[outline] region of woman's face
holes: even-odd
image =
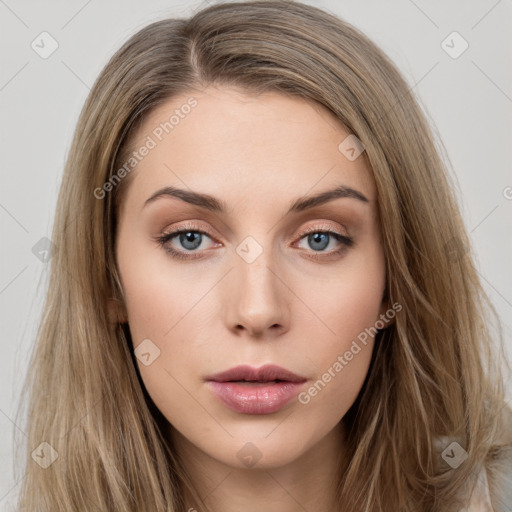
[[[121,205],[116,248],[116,255],[125,297],[127,318],[142,379],[154,403],[168,420],[183,446],[233,467],[276,467],[292,462],[319,443],[332,439],[335,429],[358,395],[367,373],[373,346],[373,328],[388,308],[382,301],[385,284],[385,264],[378,223],[375,186],[364,154],[338,122],[325,108],[304,100],[275,93],[254,96],[234,89],[210,87],[199,93],[174,97],[146,118],[135,140],[132,176]],[[232,374],[214,383],[209,378],[243,364],[257,370],[264,365],[276,365],[296,376],[277,373]],[[352,192],[321,196],[335,190]],[[244,379],[266,382],[238,382]]]

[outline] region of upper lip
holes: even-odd
[[[299,376],[288,370],[276,365],[264,365],[258,368],[255,368],[249,365],[241,365],[210,376],[205,380],[220,382],[239,381],[243,380],[248,381],[260,381],[265,382],[277,380],[292,382],[303,382],[307,380],[306,378]]]

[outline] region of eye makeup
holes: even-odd
[[[300,250],[305,253],[310,252],[306,257],[316,260],[337,257],[343,254],[354,245],[354,239],[337,231],[334,231],[329,224],[321,224],[309,227],[300,231],[296,236],[298,242],[307,237],[307,243],[318,243],[319,234],[325,240],[327,237],[329,244],[333,240],[340,246],[336,249],[328,251]],[[184,242],[182,235],[186,235],[197,234],[201,237],[207,237],[214,241],[214,237],[200,226],[191,222],[189,222],[172,231],[162,233],[154,237],[154,241],[162,248],[173,258],[179,260],[192,260],[205,257],[204,254],[209,249],[195,250],[197,246],[190,250],[182,249],[178,249],[170,242],[175,238],[179,237],[180,244]],[[219,242],[216,242],[214,246],[223,245]],[[199,245],[201,245],[203,240],[201,239]]]

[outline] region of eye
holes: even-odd
[[[182,228],[160,235],[155,238],[156,242],[168,253],[174,258],[183,260],[201,258],[204,251],[209,247],[217,246],[223,244],[215,243],[208,245],[207,240],[213,241],[208,233],[200,229],[197,225],[190,224],[180,227]],[[317,226],[308,230],[302,231],[299,235],[299,243],[304,240],[311,250],[306,252],[310,252],[307,257],[313,259],[318,259],[327,258],[340,255],[355,243],[352,238],[327,228]],[[325,250],[329,248],[334,250]]]
[[[319,254],[312,254],[308,256],[314,259],[339,255],[352,246],[354,242],[352,238],[337,232],[330,229],[320,229],[316,227],[300,233],[300,241],[305,240],[307,245],[306,249],[310,248],[315,253],[321,253]],[[337,249],[325,251],[328,247],[332,249],[333,244]]]
[[[160,246],[164,248],[170,255],[178,259],[188,259],[200,257],[200,254],[192,254],[196,252],[198,253],[207,248],[206,239],[212,239],[205,231],[199,229],[194,225],[185,225],[179,229],[162,235],[157,237],[156,240]],[[176,242],[172,243],[175,238]]]

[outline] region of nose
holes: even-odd
[[[277,269],[275,263],[263,253],[255,261],[248,263],[239,257],[235,263],[235,267],[230,274],[224,296],[225,304],[225,320],[227,328],[237,336],[244,332],[251,337],[266,338],[278,336],[289,329],[290,312],[289,307],[291,293],[286,285],[286,280]]]

